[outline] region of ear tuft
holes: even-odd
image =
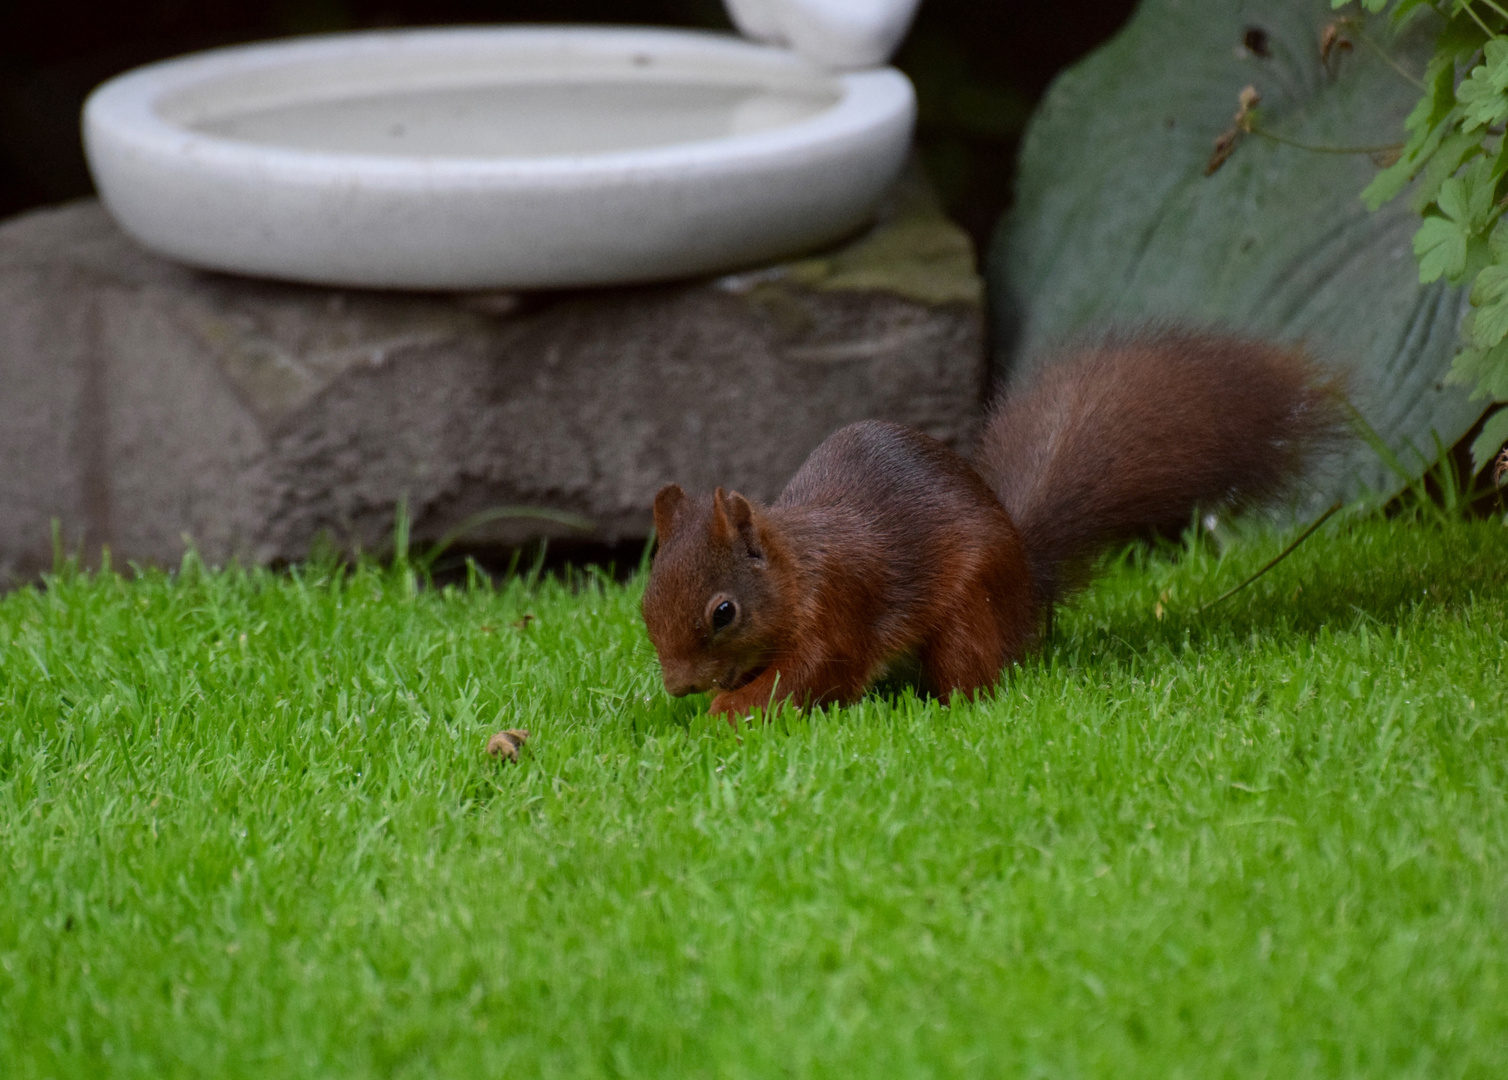
[[[675,514],[687,497],[684,491],[678,484],[672,483],[664,486],[656,495],[653,510],[655,531],[659,542],[663,543],[673,531]]]
[[[728,539],[733,533],[733,527],[729,512],[728,497],[723,488],[719,487],[713,492],[712,503],[713,510],[712,519],[712,535],[719,539]]]

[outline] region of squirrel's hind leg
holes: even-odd
[[[940,629],[923,643],[919,652],[923,676],[931,691],[951,701],[959,693],[971,699],[981,690],[996,684],[1004,667],[1023,658],[1036,642],[1038,615],[1023,573],[1006,557],[1002,557],[969,580],[956,593],[953,603],[940,613]]]
[[[953,612],[955,620],[923,644],[920,654],[923,677],[928,689],[951,702],[958,693],[971,699],[981,690],[994,684],[1010,655],[992,613],[984,601],[970,603],[969,610]]]

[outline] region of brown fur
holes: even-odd
[[[1335,440],[1342,429],[1338,380],[1325,377],[1301,351],[1257,340],[1182,331],[1161,331],[1118,337],[1046,367],[1032,385],[1002,401],[989,416],[977,452],[977,466],[1021,532],[1028,551],[1037,601],[1049,606],[1082,581],[1089,560],[1114,543],[1149,534],[1175,536],[1188,526],[1195,509],[1232,513],[1279,497],[1315,452]]]
[[[1245,506],[1277,495],[1337,423],[1334,395],[1300,354],[1264,344],[1222,337],[1166,333],[1117,340],[1048,369],[1035,387],[994,410],[981,441],[979,469],[934,439],[899,425],[869,420],[843,428],[820,444],[769,508],[723,490],[695,499],[673,484],[659,492],[654,509],[659,545],[642,610],[670,694],[716,690],[711,712],[738,717],[782,699],[801,705],[853,701],[892,666],[914,658],[925,684],[938,694],[974,696],[1035,645],[1041,618],[1092,555],[1129,534],[1181,529],[1197,506]]]

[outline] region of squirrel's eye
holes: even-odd
[[[711,620],[711,625],[714,632],[720,631],[730,625],[735,619],[737,612],[737,607],[733,602],[725,600],[716,607],[712,613]]]

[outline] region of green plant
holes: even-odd
[[[1503,215],[1508,203],[1508,8],[1494,0],[1331,0],[1336,9],[1356,1],[1373,14],[1388,9],[1394,27],[1431,11],[1442,21],[1433,56],[1420,83],[1424,96],[1405,122],[1408,137],[1396,162],[1384,169],[1362,194],[1372,210],[1399,195],[1417,177],[1411,199],[1424,218],[1412,244],[1424,284],[1444,277],[1455,285],[1471,281],[1471,312],[1463,328],[1464,344],[1452,363],[1450,381],[1474,387],[1474,397],[1501,404],[1508,401],[1508,224]],[[1471,448],[1476,469],[1484,469],[1508,440],[1508,409],[1499,409],[1489,418]]]

